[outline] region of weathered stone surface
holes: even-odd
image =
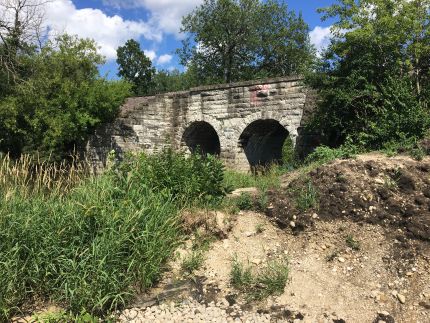
[[[87,151],[93,162],[105,165],[108,153],[113,150],[120,159],[125,151],[145,151],[151,154],[167,147],[189,151],[200,149],[206,152],[218,154],[228,167],[244,170],[249,169],[250,164],[266,163],[280,158],[279,146],[288,134],[303,150],[306,141],[300,138],[303,116],[307,117],[315,102],[315,95],[303,85],[301,77],[290,77],[193,88],[188,91],[169,93],[148,97],[139,97],[129,98],[122,107],[119,117],[112,123],[100,127],[88,142]]]

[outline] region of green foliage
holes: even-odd
[[[357,251],[361,249],[361,247],[360,242],[355,239],[352,235],[348,235],[345,240],[348,247],[352,249],[353,250]]]
[[[189,274],[191,274],[196,270],[200,268],[203,263],[205,259],[204,254],[201,250],[196,250],[198,251],[193,251],[182,260],[181,266],[182,270]]]
[[[284,2],[272,0],[264,2],[256,0],[205,0],[203,4],[188,15],[183,18],[181,31],[187,34],[187,38],[183,42],[183,47],[178,50],[182,64],[195,70],[199,83],[209,83],[230,82],[261,77],[288,75],[302,72],[307,69],[313,58],[313,51],[309,39],[309,28],[300,15],[290,12]]]
[[[312,163],[323,164],[327,163],[336,159],[345,159],[354,158],[356,154],[360,151],[357,147],[350,145],[344,145],[338,148],[332,148],[325,146],[320,146],[315,149],[312,153],[307,156],[306,161],[308,163]]]
[[[152,94],[157,94],[162,93],[179,91],[186,90],[198,85],[197,81],[195,80],[195,76],[191,68],[186,71],[181,73],[176,69],[172,71],[167,71],[163,70],[157,71],[153,78],[153,87],[151,91]]]
[[[265,192],[269,189],[276,188],[280,186],[280,175],[284,172],[281,168],[275,165],[268,168],[264,173],[258,174],[254,174],[239,172],[231,170],[226,170],[224,177],[224,184],[230,191],[239,188],[254,187],[258,188],[261,192]]]
[[[151,88],[153,87],[153,77],[155,73],[155,69],[152,67],[152,63],[151,61],[140,48],[140,46],[138,42],[130,38],[123,46],[118,47],[117,52],[117,63],[119,67],[118,75],[133,84],[133,90],[134,94],[139,96],[146,95],[151,92]]]
[[[230,274],[230,282],[233,287],[239,290],[243,290],[247,288],[252,285],[254,278],[250,267],[246,267],[240,262],[235,258],[232,263],[232,268]]]
[[[310,83],[318,89],[322,99],[315,117],[315,126],[321,129],[327,140],[333,144],[341,144],[347,137],[360,147],[368,149],[380,149],[389,141],[400,141],[406,138],[421,138],[430,125],[430,118],[428,109],[430,85],[428,74],[429,69],[430,45],[429,15],[430,1],[426,0],[401,1],[385,0],[369,0],[359,1],[339,0],[339,3],[323,9],[326,18],[333,18],[337,19],[332,28],[334,36],[329,47],[324,56],[317,73],[310,78]]]
[[[287,137],[287,138],[284,143],[282,149],[282,161],[283,167],[284,167],[288,169],[294,168],[297,164],[298,163],[298,159],[294,145],[293,141],[292,141],[291,137]]]
[[[310,209],[318,207],[319,202],[318,193],[311,180],[308,180],[304,187],[299,188],[296,192],[296,208],[302,212],[306,211]]]
[[[121,104],[130,93],[130,87],[128,83],[107,81],[99,77],[97,66],[103,62],[102,56],[98,55],[95,42],[62,35],[52,42],[48,42],[41,52],[31,58],[32,72],[30,76],[15,86],[12,94],[0,100],[0,129],[5,131],[0,133],[0,151],[7,151],[15,155],[38,152],[43,159],[52,156],[59,159],[69,154],[75,149],[83,146],[88,136],[99,124],[112,120],[116,115]]]
[[[75,315],[85,310],[90,315],[101,316],[122,306],[129,301],[137,289],[150,287],[160,276],[164,265],[182,239],[178,214],[178,210],[185,206],[217,199],[223,195],[222,184],[222,166],[218,160],[196,156],[190,158],[167,151],[159,155],[130,157],[121,165],[116,165],[99,177],[86,178],[68,192],[63,190],[55,190],[51,193],[42,194],[35,191],[31,194],[20,186],[10,187],[11,180],[2,181],[6,185],[0,185],[0,296],[0,320],[5,320],[18,311],[25,302],[32,299],[49,300],[60,305]],[[0,177],[10,176],[11,172],[3,172]],[[49,180],[44,172],[39,175]]]
[[[253,198],[250,194],[246,193],[242,193],[237,199],[236,197],[236,204],[240,211],[241,210],[252,210],[254,207],[254,202]]]
[[[233,287],[246,294],[247,299],[251,301],[254,300],[262,300],[272,295],[279,295],[283,293],[289,276],[289,269],[288,264],[285,260],[277,261],[269,261],[266,267],[263,268],[255,274],[250,267],[246,267],[236,259],[233,259],[232,268],[230,274],[230,281]]]
[[[159,192],[164,195],[171,196],[176,200],[184,205],[192,203],[196,201],[200,203],[215,203],[225,195],[224,180],[224,167],[219,159],[210,155],[204,156],[195,153],[188,158],[183,154],[173,152],[171,149],[167,149],[155,156],[142,154],[136,156],[128,155],[123,162],[118,165],[115,169],[119,177],[123,179],[128,185],[139,187],[144,186],[151,190]]]

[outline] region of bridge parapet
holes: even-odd
[[[279,158],[280,148],[287,135],[295,142],[300,133],[304,111],[312,109],[314,103],[313,94],[303,83],[303,78],[299,76],[259,80],[197,87],[186,91],[167,93],[149,97],[136,97],[127,99],[115,121],[100,127],[88,142],[87,150],[91,159],[95,162],[105,164],[108,153],[113,149],[120,158],[125,151],[144,151],[152,154],[166,147],[188,151],[199,149],[204,152],[218,154],[228,167],[243,170],[249,169],[250,165],[265,163]]]

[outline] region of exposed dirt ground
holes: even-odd
[[[239,320],[248,321],[326,322],[430,322],[430,159],[418,162],[406,157],[389,158],[379,155],[362,155],[355,160],[339,161],[318,168],[310,172],[309,176],[290,175],[285,179],[284,188],[270,193],[270,197],[265,214],[253,212],[241,212],[232,218],[217,212],[217,221],[212,222],[213,230],[220,238],[211,245],[202,267],[195,274],[194,283],[186,283],[180,273],[180,258],[172,263],[172,269],[160,286],[149,295],[143,296],[134,313],[145,312],[142,308],[159,303],[150,296],[163,295],[161,303],[174,301],[172,306],[181,308],[181,299],[189,299],[220,308],[224,314],[216,317],[215,321]],[[256,269],[265,266],[270,259],[287,258],[290,266],[290,278],[282,295],[272,296],[261,302],[246,302],[246,297],[231,287],[230,280],[232,261],[234,257]],[[306,211],[300,210],[297,200],[298,192],[307,192],[310,182],[320,202]],[[147,321],[144,315],[136,315],[134,321]],[[249,319],[249,313],[266,314]],[[192,314],[186,318],[192,320]]]

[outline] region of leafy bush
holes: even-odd
[[[348,137],[354,144],[369,150],[380,150],[386,143],[400,141],[406,138],[421,138],[430,125],[429,102],[430,79],[428,75],[428,58],[430,54],[430,44],[428,38],[415,36],[428,31],[428,13],[430,2],[401,0],[395,1],[380,1],[376,0],[362,1],[340,0],[335,4],[319,10],[324,13],[324,19],[333,19],[331,41],[321,60],[321,64],[308,79],[313,86],[319,90],[320,102],[315,114],[314,123],[330,144],[337,145],[342,144]]]
[[[136,156],[130,155],[126,156],[125,160],[115,167],[115,173],[125,186],[138,187],[142,186],[166,196],[172,196],[174,199],[182,204],[187,204],[196,202],[203,203],[215,203],[226,194],[226,190],[224,184],[224,167],[221,161],[217,158],[210,155],[204,156],[197,154],[193,154],[188,158],[183,154],[174,152],[170,149],[166,149],[157,155],[152,155],[140,154]]]
[[[296,166],[298,161],[296,160],[298,160],[296,152],[293,141],[292,141],[291,137],[287,137],[287,138],[284,142],[282,149],[282,163],[284,168],[290,169]]]
[[[242,193],[237,199],[236,197],[236,204],[240,211],[241,210],[249,210],[253,209],[254,205],[254,201],[252,196],[250,194],[246,193]]]
[[[345,145],[338,148],[332,148],[325,146],[320,146],[315,149],[312,153],[307,156],[306,161],[308,164],[313,162],[321,164],[327,163],[336,159],[345,159],[352,158],[360,151],[357,147],[350,145]]]
[[[123,81],[109,81],[99,76],[98,66],[104,62],[103,58],[97,52],[97,46],[93,41],[62,35],[53,41],[49,41],[40,52],[31,56],[28,63],[31,67],[31,72],[16,85],[8,96],[4,97],[0,94],[0,151],[7,151],[17,156],[22,153],[37,153],[43,158],[60,159],[69,155],[74,149],[82,147],[85,143],[88,136],[101,123],[110,121],[117,115],[120,106],[126,97],[130,95],[131,84]]]

